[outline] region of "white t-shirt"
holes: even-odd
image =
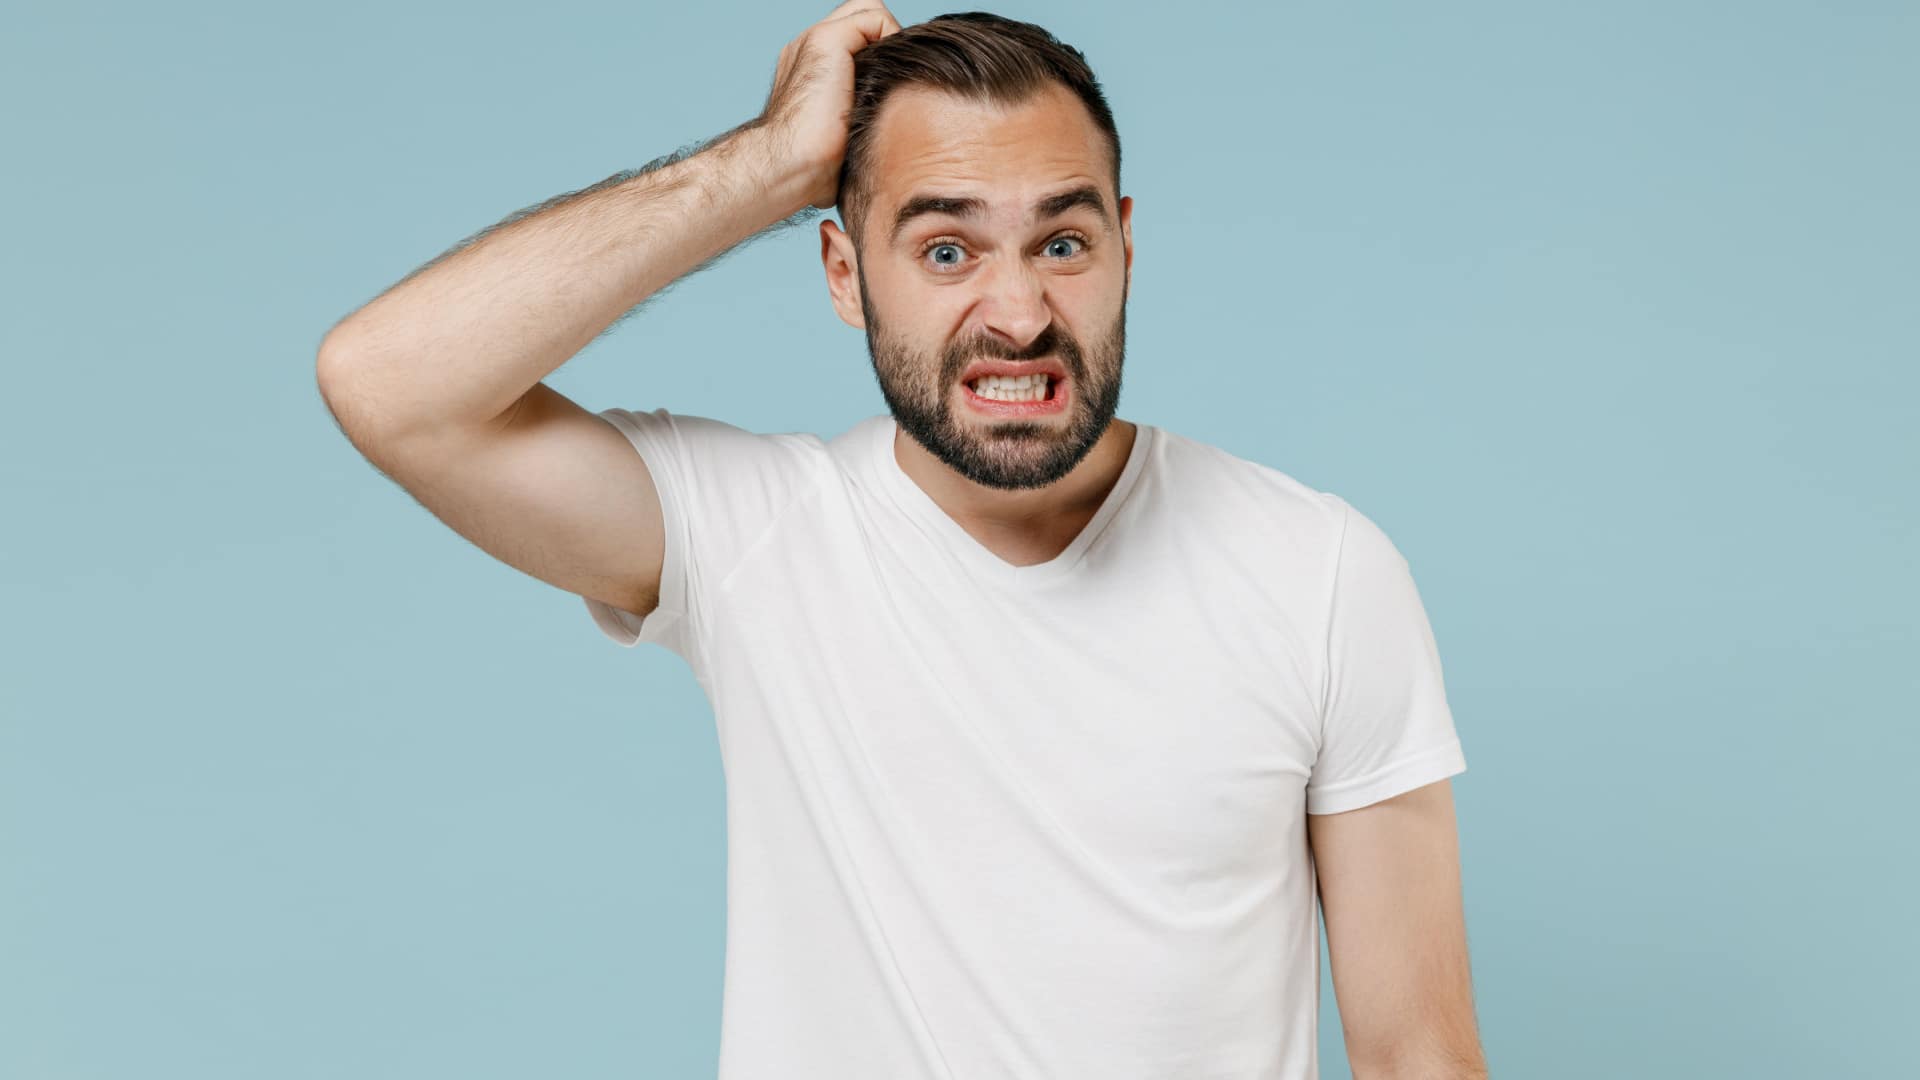
[[[1039,1080],[1307,1080],[1318,1076],[1319,901],[1303,815],[1355,809],[1465,770],[1430,626],[1404,558],[1375,524],[1341,500],[1268,467],[1142,422],[1119,480],[1076,540],[1050,562],[1016,568],[973,539],[897,466],[892,416],[869,417],[830,441],[805,433],[757,434],[707,417],[606,409],[645,460],[659,490],[667,533],[660,607],[644,618],[588,599],[597,626],[622,646],[654,641],[685,658],[712,701],[726,780],[729,877],[719,1080]]]

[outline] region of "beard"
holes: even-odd
[[[940,461],[974,483],[1001,490],[1035,489],[1060,480],[1085,458],[1113,421],[1121,391],[1125,333],[1126,287],[1123,283],[1121,311],[1091,355],[1056,320],[1022,350],[1013,350],[989,338],[952,344],[937,357],[928,355],[894,332],[877,311],[862,270],[858,269],[868,351],[882,395],[901,430]],[[1054,353],[1068,372],[1071,396],[1067,421],[973,420],[956,415],[953,392],[967,366],[977,358],[1016,360],[1037,359]]]

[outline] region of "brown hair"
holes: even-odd
[[[946,13],[871,42],[856,54],[853,99],[837,197],[841,219],[858,246],[873,189],[868,180],[873,126],[887,97],[907,85],[941,90],[976,101],[1015,106],[1043,90],[1049,82],[1060,84],[1079,97],[1110,144],[1113,187],[1119,197],[1120,145],[1114,118],[1099,84],[1081,52],[1061,42],[1041,26],[984,12]]]

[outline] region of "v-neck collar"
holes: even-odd
[[[1133,420],[1136,429],[1129,455],[1117,479],[1094,514],[1064,550],[1046,562],[1018,567],[992,552],[957,523],[900,467],[893,450],[898,424],[891,414],[874,418],[871,448],[874,466],[882,482],[902,508],[922,520],[944,537],[950,550],[980,573],[1001,582],[1025,587],[1058,579],[1073,569],[1128,498],[1149,455],[1158,430],[1153,425]]]

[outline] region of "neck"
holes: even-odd
[[[1096,511],[1116,483],[1130,455],[1137,430],[1136,424],[1115,418],[1089,452],[1066,476],[1041,488],[1009,491],[978,484],[956,472],[896,427],[892,450],[901,469],[944,511],[970,533],[990,535],[1000,540],[1033,542],[1044,548],[1053,538],[1064,537],[1063,548]]]

